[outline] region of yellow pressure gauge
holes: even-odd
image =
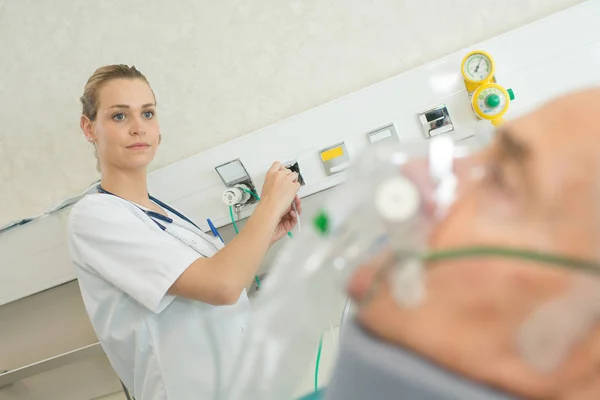
[[[493,83],[485,83],[477,88],[473,94],[471,100],[473,109],[478,117],[490,121],[494,125],[502,124],[502,118],[508,109],[510,101],[514,99],[514,92],[510,89],[507,90],[499,84]]]
[[[477,89],[478,86],[493,80],[495,72],[495,65],[493,60],[489,53],[479,50],[475,50],[466,55],[462,61],[461,70],[467,89],[470,93]]]

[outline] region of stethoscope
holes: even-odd
[[[145,213],[162,231],[166,232],[180,241],[187,246],[191,248],[207,259],[209,256],[205,254],[192,244],[171,230],[168,230],[166,226],[161,223],[160,221],[170,224],[174,222],[172,218],[150,210],[146,210],[134,203],[129,201],[132,204]],[[163,202],[148,194],[149,199],[162,208],[173,214],[192,225],[200,232],[203,232],[195,223],[184,215]],[[102,188],[101,185],[97,185],[97,189],[99,193],[110,195],[117,197],[122,198]],[[201,237],[217,251],[220,249],[211,241],[205,238],[201,235],[197,235]]]

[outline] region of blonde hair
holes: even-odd
[[[84,92],[80,99],[82,106],[82,115],[86,117],[93,122],[96,118],[99,104],[98,95],[100,90],[104,84],[116,79],[140,79],[150,85],[145,76],[133,66],[129,66],[124,64],[114,64],[105,66],[98,68],[88,80],[84,88]],[[97,160],[97,169],[100,173],[100,163],[96,147],[93,154]]]
[[[94,121],[97,115],[98,105],[98,95],[99,91],[104,84],[115,79],[140,79],[147,83],[150,86],[145,76],[133,66],[130,67],[123,64],[116,64],[114,65],[109,65],[98,68],[88,80],[85,86],[83,95],[79,98],[82,104],[82,114],[91,120],[89,121]]]

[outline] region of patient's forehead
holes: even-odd
[[[600,89],[596,88],[564,96],[545,105],[525,116],[507,123],[503,128],[529,148],[531,152],[531,162],[537,174],[569,180],[573,180],[581,182],[594,180],[600,183]]]
[[[557,145],[572,144],[576,142],[597,143],[600,139],[600,87],[563,96],[546,104],[532,112],[507,124],[506,125],[524,140],[534,141],[536,145],[548,145],[553,147]],[[590,148],[589,152],[598,154],[598,149]]]

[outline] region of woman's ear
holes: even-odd
[[[159,144],[160,146],[162,139],[162,134],[159,133],[158,145]]]
[[[94,143],[96,140],[93,130],[92,124],[88,117],[84,116],[81,116],[80,121],[80,126],[86,138],[90,143]]]

